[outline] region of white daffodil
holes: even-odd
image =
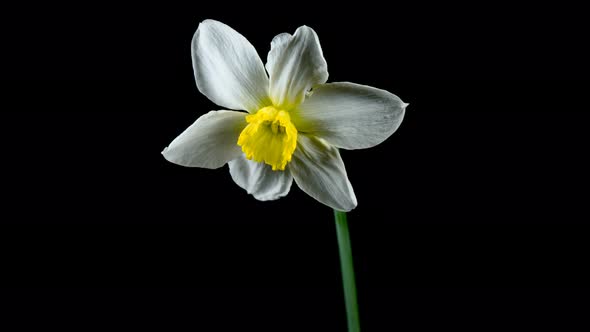
[[[327,66],[316,32],[307,26],[299,27],[293,35],[286,33],[279,34],[272,40],[265,67],[255,49],[246,38],[225,24],[212,20],[206,20],[199,25],[192,41],[192,59],[197,86],[200,92],[221,107],[245,112],[225,110],[212,111],[200,117],[161,152],[168,161],[184,166],[216,169],[228,163],[231,176],[236,183],[259,200],[274,200],[287,195],[294,179],[302,190],[320,202],[340,211],[350,211],[358,204],[338,149],[360,149],[372,147],[384,141],[400,126],[407,105],[396,96],[386,91],[367,86],[347,82],[326,83],[328,77]]]

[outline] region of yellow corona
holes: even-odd
[[[290,161],[297,144],[297,130],[291,121],[290,115],[287,111],[278,109],[272,106],[268,106],[261,109],[254,114],[246,116],[247,125],[240,134],[237,144],[241,147],[247,159],[253,160],[257,162],[263,162],[271,166],[273,171],[283,171]]]

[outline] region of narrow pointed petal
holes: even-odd
[[[357,201],[351,184],[348,179],[344,164],[337,149],[316,138],[300,135],[298,142],[298,146],[293,155],[292,160],[289,166],[296,182],[303,191],[320,202],[334,209],[341,211],[349,211],[356,207]]]
[[[257,199],[261,201],[274,200],[287,195],[290,190],[293,178],[288,169],[284,171],[273,171],[271,166],[246,159],[242,153],[239,157],[229,162],[230,173],[234,182],[251,194]]]
[[[195,77],[199,91],[215,103],[226,108],[237,110],[245,110],[252,112],[270,104],[268,96],[268,80],[263,63],[255,49],[247,39],[230,27],[220,22],[212,20],[205,20],[199,26],[192,40],[192,58]]]
[[[372,147],[382,142],[395,132],[402,122],[407,104],[395,95],[386,91],[368,86],[351,83],[344,82],[319,85],[314,88],[311,96],[293,112],[293,120],[298,130],[324,139],[331,144],[337,147],[347,149],[359,149]]]
[[[171,143],[162,153],[165,158],[169,161],[176,164],[189,167],[198,167],[214,169],[222,166],[242,154],[241,149],[237,144],[238,137],[247,124],[245,120],[247,113],[230,111],[212,111],[200,117],[189,127],[175,139]]]
[[[271,44],[271,49],[268,55],[266,67],[270,77],[270,96],[275,106],[285,109],[290,109],[303,101],[308,90],[315,85],[325,83],[328,78],[327,64],[323,56],[323,53],[317,35],[314,30],[306,26],[299,27],[293,36],[286,33],[280,34],[275,37]]]

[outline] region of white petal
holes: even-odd
[[[241,187],[260,201],[275,200],[288,194],[292,183],[293,178],[287,167],[286,171],[273,171],[269,165],[249,160],[242,154],[237,158],[229,162],[230,173],[234,181]]]
[[[230,111],[212,111],[199,118],[189,127],[175,139],[170,144],[162,153],[167,160],[173,163],[189,167],[218,168],[242,154],[241,149],[237,144],[238,137],[247,124],[245,120],[247,113]]]
[[[302,190],[320,202],[334,209],[342,211],[350,211],[358,204],[352,187],[348,179],[344,164],[337,149],[316,138],[310,137],[303,135],[299,135],[297,148],[292,156],[292,160],[289,166],[296,182]]]
[[[289,41],[292,37],[292,35],[288,33],[281,33],[274,37],[272,41],[271,42],[271,51],[269,52],[273,52],[273,49],[275,49],[274,53],[275,52],[278,52],[276,48]],[[270,65],[268,62],[267,64],[267,70]]]
[[[268,55],[266,67],[270,77],[270,96],[275,105],[285,109],[289,109],[302,102],[307,91],[314,85],[324,83],[328,80],[327,64],[323,56],[322,50],[316,33],[310,28],[306,26],[299,27],[293,36],[286,33],[281,34],[275,37],[271,44],[271,49]]]
[[[246,38],[228,26],[220,22],[212,20],[205,20],[199,26],[192,40],[192,58],[196,81],[199,90],[212,101],[218,105],[231,109],[253,112],[271,103],[268,97],[268,80],[263,63],[255,49]]]
[[[406,104],[398,97],[384,90],[357,84],[344,82],[324,84],[314,88],[311,95],[298,108],[292,117],[295,125],[300,132],[304,132],[310,135],[321,137],[336,147],[347,149],[358,149],[372,147],[382,142],[397,130],[404,116]]]

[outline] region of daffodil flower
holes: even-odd
[[[272,40],[265,67],[255,49],[246,38],[225,24],[212,20],[205,20],[199,26],[192,41],[192,60],[198,90],[216,104],[229,110],[212,111],[200,117],[161,152],[168,161],[184,166],[216,169],[228,163],[231,176],[236,183],[259,200],[274,200],[287,195],[294,180],[302,190],[320,202],[338,211],[350,211],[358,204],[338,149],[360,149],[372,147],[384,141],[400,126],[407,105],[392,93],[368,86],[345,82],[327,83],[328,75],[327,66],[317,34],[307,26],[300,26],[293,35],[286,33],[279,34]]]

